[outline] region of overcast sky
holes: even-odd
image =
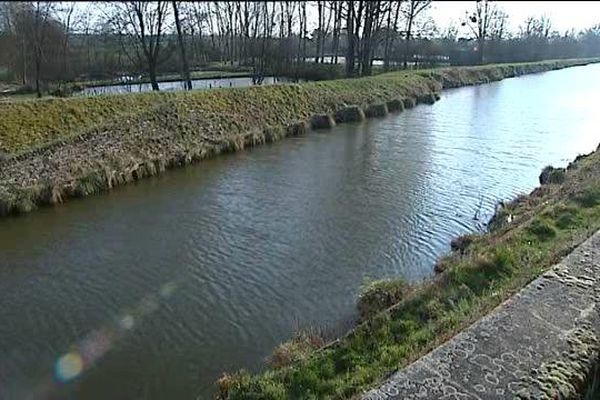
[[[544,14],[552,20],[553,29],[562,33],[574,27],[576,31],[585,29],[600,23],[600,1],[501,1],[496,2],[509,16],[509,30],[516,33],[519,27],[528,16],[540,16]],[[458,26],[466,11],[474,9],[475,1],[433,1],[427,14],[434,19],[439,29],[443,31],[452,24]],[[309,2],[308,12],[310,21],[309,28],[315,28],[317,16],[315,2]],[[92,15],[99,17],[97,10],[97,5],[92,5],[82,2],[77,4],[80,10],[91,9]]]
[[[528,16],[540,16],[544,14],[550,18],[554,29],[561,33],[574,27],[576,31],[585,29],[600,23],[600,1],[497,1],[498,5],[509,15],[509,29],[516,33],[519,27]],[[460,25],[460,20],[464,17],[467,10],[475,10],[475,1],[434,1],[428,12],[442,32],[451,24]],[[312,19],[315,26],[317,15],[313,5],[311,14],[314,14]]]
[[[525,19],[530,16],[539,16],[544,14],[550,18],[554,29],[561,33],[572,28],[578,30],[587,28],[600,23],[600,1],[498,1],[497,3],[509,16],[510,27],[512,31],[516,32]],[[473,10],[475,1],[433,1],[430,14],[442,30],[453,22],[458,22],[465,14],[465,10]]]

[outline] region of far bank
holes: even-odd
[[[2,157],[0,175],[0,214],[4,215],[31,211],[41,205],[61,203],[72,197],[82,197],[216,155],[303,133],[312,128],[321,128],[356,118],[383,116],[390,111],[400,111],[417,103],[432,103],[442,89],[483,83],[521,75],[587,64],[596,60],[563,60],[546,62],[450,68],[409,72],[397,72],[370,77],[267,87],[236,88],[182,93],[150,93],[82,98],[35,100],[0,104],[0,133],[0,150]]]

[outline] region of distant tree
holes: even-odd
[[[405,45],[404,58],[403,65],[405,69],[407,68],[408,60],[410,53],[410,42],[412,38],[414,25],[416,18],[423,12],[431,5],[431,0],[408,0],[403,10],[404,17],[406,22],[405,37]]]
[[[145,60],[147,69],[153,90],[158,92],[159,88],[157,77],[157,66],[160,59],[164,36],[166,30],[165,23],[168,12],[168,1],[147,2],[141,1],[131,1],[127,2],[114,3],[115,9],[115,14],[113,20],[119,32],[126,34],[133,32],[136,44],[135,49],[138,60]]]
[[[345,72],[347,77],[350,77],[354,75],[355,51],[357,39],[355,33],[357,16],[356,18],[355,1],[353,0],[348,0],[345,4],[345,14],[342,15],[346,22],[347,42],[347,50],[345,56]],[[362,7],[362,1],[360,1],[359,11]]]
[[[600,24],[597,24],[579,34],[579,39],[582,45],[584,54],[589,57],[597,57],[600,53]]]
[[[391,59],[391,53],[395,43],[395,40],[398,35],[398,24],[402,2],[403,1],[396,1],[394,2],[390,2],[386,17],[386,23],[384,45],[384,70],[389,70]]]
[[[16,63],[20,64],[23,84],[29,83],[28,77],[30,73],[34,76],[35,90],[39,98],[42,96],[42,73],[48,75],[51,71],[51,65],[55,59],[56,53],[56,44],[63,42],[61,25],[52,17],[57,3],[35,1],[37,2],[27,2],[11,3],[9,10],[15,47],[20,49],[19,56],[15,58]]]
[[[466,16],[461,25],[468,26],[478,43],[478,53],[479,63],[483,64],[485,57],[485,48],[486,40],[495,35],[500,31],[504,30],[507,15],[501,11],[493,0],[476,0],[476,5],[475,9],[472,13],[466,12]]]
[[[182,67],[182,75],[184,82],[185,87],[188,91],[192,89],[192,85],[189,67],[188,60],[186,54],[181,25],[178,6],[176,0],[171,2],[174,14],[174,18],[176,27],[181,59]]]

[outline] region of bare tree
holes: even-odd
[[[318,22],[318,26],[315,32],[316,36],[315,62],[317,65],[319,62],[323,33],[325,16],[324,18],[324,11],[325,1],[321,0],[317,0],[317,8]]]
[[[347,41],[347,49],[345,57],[346,69],[346,76],[353,76],[355,72],[355,66],[357,51],[360,52],[360,38],[359,34],[362,26],[362,17],[365,6],[365,1],[361,0],[356,1],[354,0],[349,0],[346,2],[345,15],[341,16],[345,19],[346,23]]]
[[[71,78],[71,66],[69,62],[70,41],[72,32],[75,29],[83,22],[84,18],[80,13],[76,13],[76,2],[60,2],[54,13],[57,19],[62,25],[64,34],[62,42],[62,52],[61,56],[62,60],[62,77],[65,81]]]
[[[387,11],[386,32],[384,42],[384,70],[389,70],[390,63],[391,49],[393,48],[395,40],[397,35],[398,21],[402,4],[402,1],[392,1]],[[394,15],[392,19],[392,14]]]
[[[168,2],[164,1],[151,2],[137,1],[115,3],[116,9],[116,14],[113,20],[116,24],[119,31],[128,33],[132,31],[137,42],[136,50],[138,59],[145,59],[148,73],[153,91],[158,91],[159,87],[157,79],[157,67],[163,46],[162,40],[165,32],[165,21],[168,11]]]
[[[42,97],[42,93],[40,83],[41,79],[42,67],[46,54],[46,44],[48,39],[49,27],[52,12],[54,8],[54,3],[37,1],[32,4],[32,18],[29,22],[25,24],[25,28],[31,40],[31,44],[33,52],[33,58],[35,69],[35,89],[38,97]],[[23,17],[27,18],[27,10],[23,9],[24,14]]]
[[[413,30],[415,21],[417,17],[431,5],[431,0],[408,0],[405,7],[403,9],[403,13],[406,21],[405,38],[405,43],[404,58],[403,65],[405,69],[407,68],[408,60],[410,53],[410,42],[412,38]]]
[[[552,24],[550,20],[547,16],[543,15],[540,18],[531,16],[526,19],[524,25],[520,27],[520,35],[522,38],[539,37],[548,38],[552,28]]]
[[[479,63],[483,64],[485,57],[485,44],[487,39],[492,35],[502,15],[494,0],[476,0],[476,8],[470,15],[467,11],[465,20],[462,23],[463,26],[468,26],[478,43],[478,53]]]
[[[189,66],[186,54],[181,25],[179,14],[178,6],[176,1],[171,1],[177,33],[178,41],[180,52],[182,67],[182,72],[185,88],[187,90],[192,90],[192,85],[190,73]]]
[[[374,44],[374,35],[378,30],[380,23],[380,17],[382,14],[382,1],[367,1],[366,5],[364,17],[365,18],[361,41],[360,56],[360,69],[361,75],[366,76],[371,74],[372,70],[372,55]]]
[[[332,53],[333,57],[332,61],[333,65],[338,63],[338,56],[339,42],[342,20],[341,14],[342,12],[342,3],[338,1],[331,1],[330,7],[332,7],[334,11],[334,23],[332,35]]]

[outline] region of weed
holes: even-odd
[[[553,226],[552,226],[546,221],[539,219],[534,219],[531,223],[527,230],[534,235],[540,240],[545,241],[554,238],[556,235],[556,231]]]

